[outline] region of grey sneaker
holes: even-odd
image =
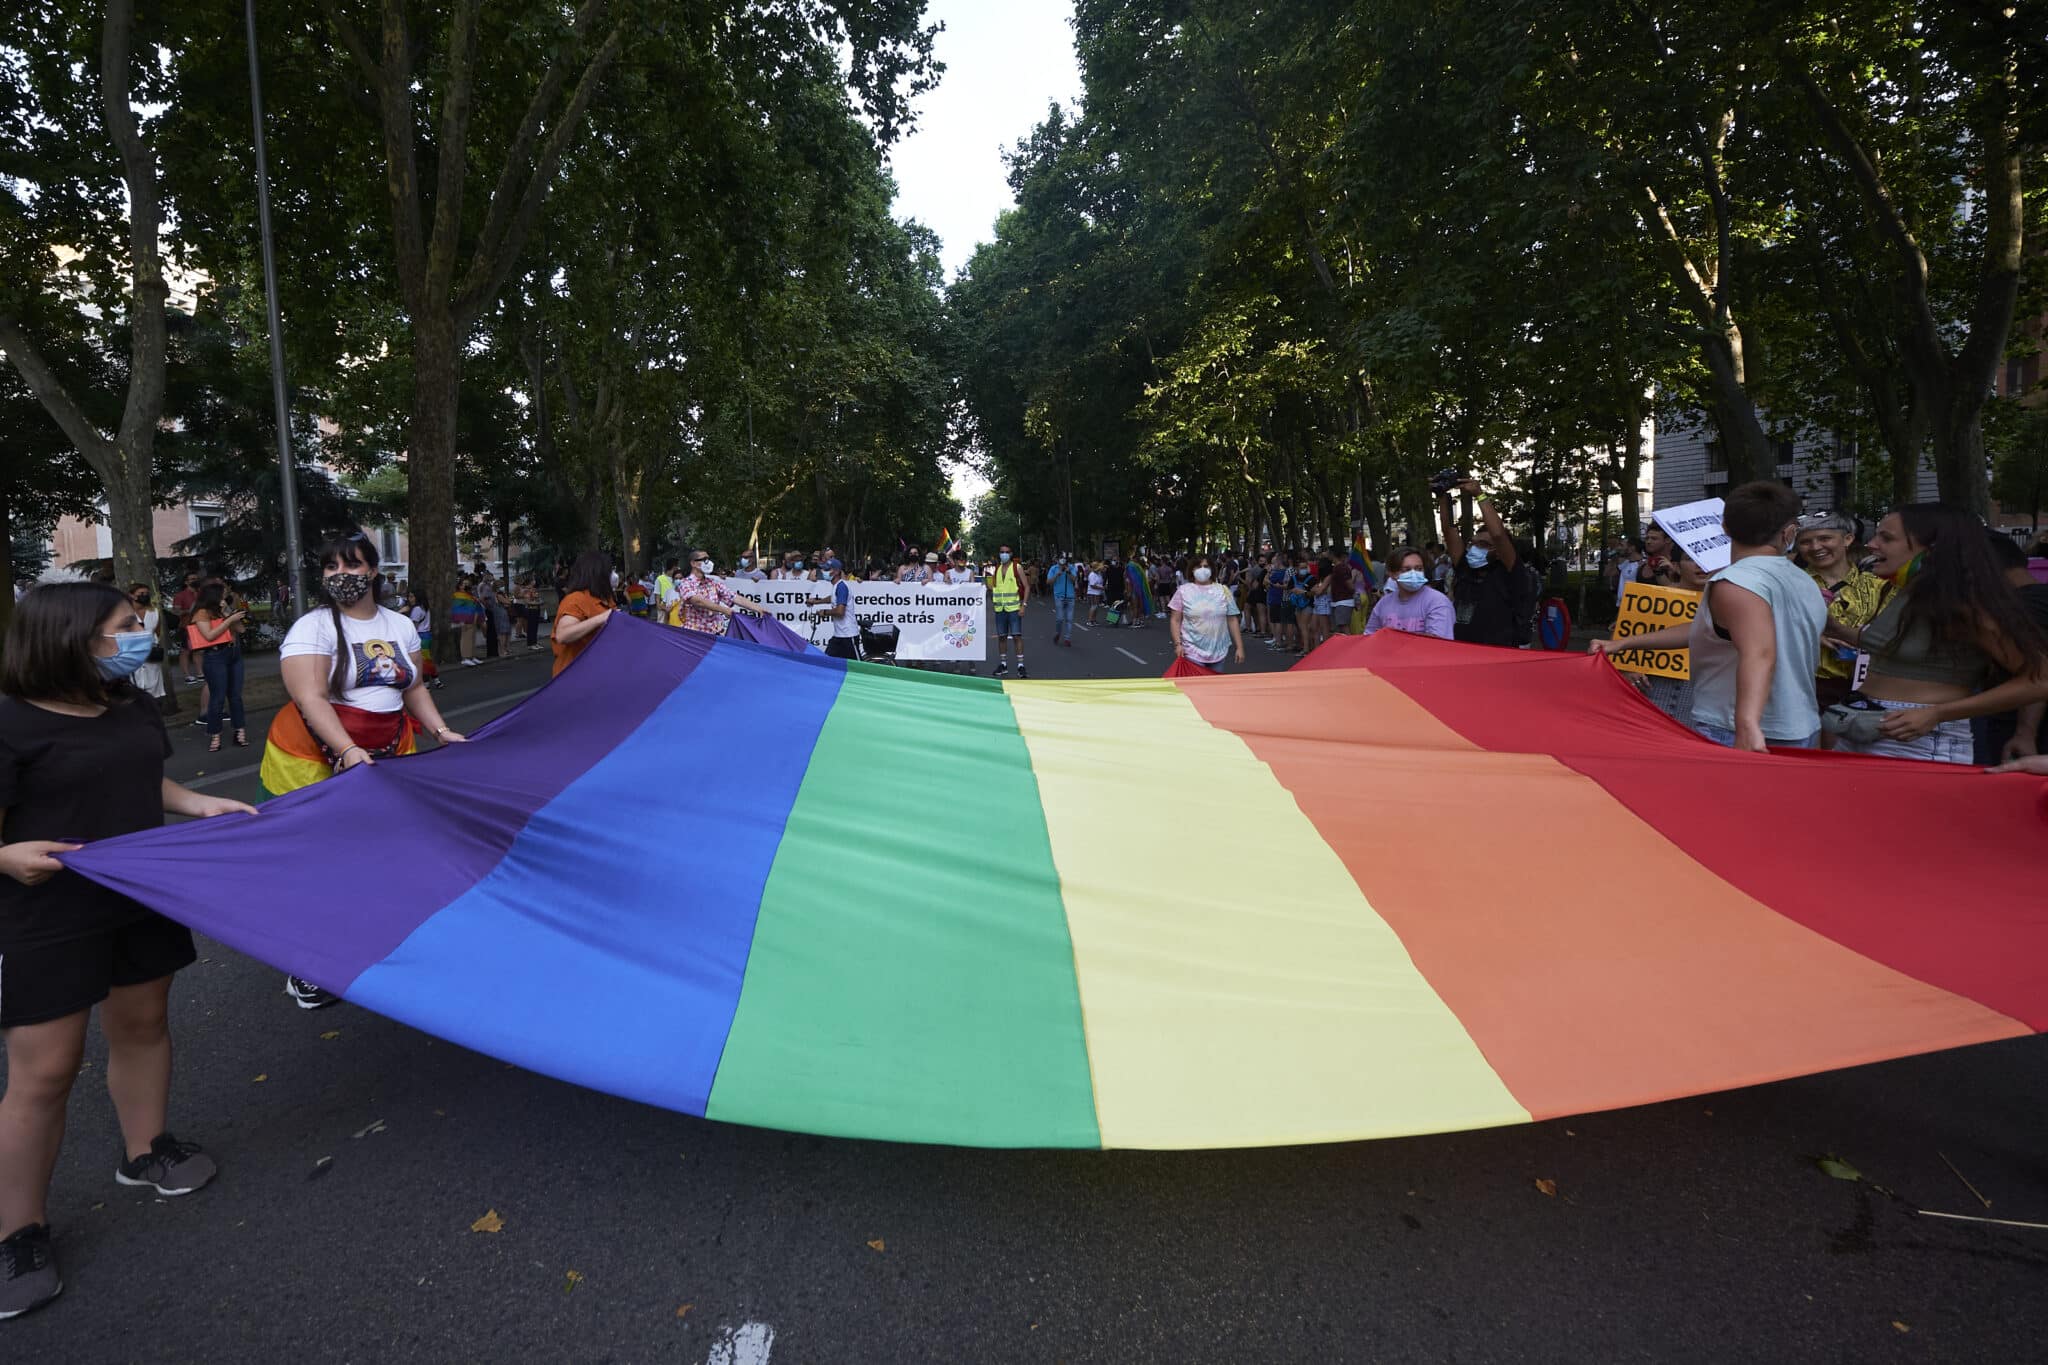
[[[154,1188],[159,1195],[178,1196],[194,1192],[211,1182],[217,1173],[216,1163],[196,1144],[180,1141],[166,1132],[155,1139],[149,1152],[140,1157],[122,1163],[117,1167],[116,1178],[121,1185]]]
[[[31,1224],[20,1229],[0,1243],[0,1320],[18,1316],[41,1306],[59,1295],[62,1285],[48,1228],[41,1224]]]

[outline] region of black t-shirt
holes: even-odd
[[[154,698],[138,694],[93,717],[57,714],[13,697],[0,697],[0,807],[6,811],[0,838],[7,842],[54,840],[83,843],[161,826],[164,815],[161,784],[170,742]],[[0,875],[0,951],[63,941],[103,931],[149,914],[136,902],[66,870],[34,888]]]
[[[1513,570],[1503,567],[1498,560],[1489,560],[1485,567],[1476,570],[1462,563],[1456,570],[1453,585],[1455,612],[1454,638],[1459,641],[1510,647],[1514,643]]]

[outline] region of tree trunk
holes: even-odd
[[[1624,401],[1623,412],[1625,428],[1617,459],[1618,480],[1621,490],[1623,533],[1630,540],[1640,540],[1642,533],[1641,512],[1638,500],[1638,488],[1643,458],[1642,426],[1639,397],[1629,388],[1630,397]]]
[[[1709,376],[1706,396],[1709,413],[1724,450],[1730,487],[1775,476],[1776,462],[1774,449],[1760,422],[1753,400],[1747,395],[1742,334],[1732,324],[1725,333],[1710,333],[1701,340],[1701,351],[1708,364]]]
[[[12,616],[15,598],[13,586],[16,581],[12,560],[13,534],[12,526],[11,489],[5,481],[0,481],[0,553],[7,568],[5,590],[0,592],[0,641],[4,641]]]
[[[452,665],[459,653],[457,634],[450,626],[447,615],[457,575],[454,494],[456,415],[461,365],[452,320],[444,308],[414,318],[414,400],[410,421],[407,466],[408,494],[408,574],[415,585],[424,588],[432,605],[436,657]]]
[[[648,568],[645,517],[645,464],[632,458],[632,451],[614,446],[611,460],[615,504],[626,576],[637,580]]]

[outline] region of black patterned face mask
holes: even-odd
[[[352,605],[360,600],[370,591],[371,576],[349,572],[344,572],[325,577],[324,584],[328,593],[338,605],[345,607]]]

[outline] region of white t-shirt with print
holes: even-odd
[[[404,692],[415,680],[415,658],[421,650],[420,634],[410,621],[390,609],[380,608],[374,618],[359,619],[344,612],[341,618],[354,665],[350,683],[340,696],[341,703],[371,712],[386,713],[402,710]],[[315,609],[300,617],[292,626],[280,648],[280,657],[319,656],[331,671],[336,650],[332,609]]]

